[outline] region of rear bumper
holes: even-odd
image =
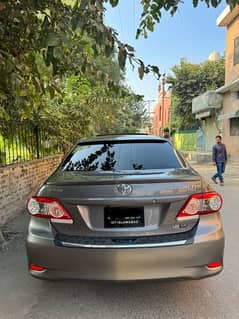
[[[222,266],[211,269],[207,268],[207,264],[217,261],[223,261],[224,241],[224,234],[222,228],[206,236],[196,236],[193,244],[146,248],[126,248],[108,249],[56,247],[53,238],[48,238],[29,233],[26,244],[29,264],[33,264],[45,267],[45,270],[40,272],[34,271],[29,272],[34,276],[40,278],[51,279],[76,278],[81,279],[104,280],[130,280],[163,279],[176,278],[199,279],[215,275],[222,271]]]

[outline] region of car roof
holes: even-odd
[[[79,140],[78,143],[88,143],[110,141],[143,141],[141,140],[148,141],[156,141],[154,142],[160,141],[164,141],[168,142],[168,140],[162,137],[157,136],[153,135],[141,134],[114,134],[110,135],[100,135],[95,137],[89,138],[84,138]]]

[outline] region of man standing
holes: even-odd
[[[169,133],[169,129],[167,127],[163,129],[163,137],[167,139],[171,138],[170,137]]]
[[[167,127],[163,129],[163,136],[162,137],[166,139],[171,143],[172,143],[172,141],[170,137],[170,133],[168,128]]]
[[[217,172],[212,178],[213,182],[217,184],[217,178],[219,179],[221,187],[222,186],[224,185],[223,177],[222,173],[223,174],[225,170],[225,166],[227,161],[227,153],[225,145],[221,142],[222,139],[220,135],[218,135],[215,137],[216,143],[213,147],[212,152],[212,159],[217,168]]]

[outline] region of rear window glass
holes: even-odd
[[[93,144],[79,144],[67,157],[62,163],[61,168],[65,171],[101,171],[136,170],[152,170],[176,168],[183,167],[170,143],[162,141],[163,142],[123,142],[121,141],[113,143],[109,142]]]

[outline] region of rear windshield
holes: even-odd
[[[66,158],[61,165],[61,169],[65,171],[111,171],[134,170],[155,170],[162,169],[181,168],[182,164],[176,154],[176,153],[170,143],[164,141],[156,142],[141,141],[139,142],[125,142],[119,141],[121,142],[109,142],[93,144],[78,144]]]

